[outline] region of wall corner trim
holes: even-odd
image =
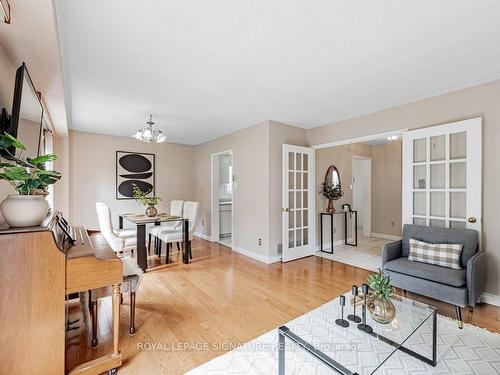
[[[211,237],[207,235],[200,232],[194,232],[194,236],[195,236],[208,241],[213,242]]]
[[[281,261],[281,256],[266,256],[251,250],[245,249],[237,246],[233,246],[232,249],[242,255],[247,256],[258,261],[268,264],[276,263]]]
[[[371,235],[372,237],[396,241],[401,240],[402,237],[401,236],[389,235],[391,234],[378,233],[372,232]]]
[[[496,306],[500,307],[500,296],[488,293],[482,293],[480,297],[480,302]]]

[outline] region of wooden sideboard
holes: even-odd
[[[63,374],[67,372],[71,374],[97,374],[116,369],[123,362],[118,346],[119,312],[119,287],[123,277],[122,262],[109,247],[101,242],[92,241],[84,227],[70,227],[61,215],[57,214],[51,217],[40,227],[0,229],[0,319],[1,323],[0,342],[0,374]],[[113,352],[109,354],[65,371],[65,331],[66,327],[65,296],[72,293],[103,287],[113,285]]]

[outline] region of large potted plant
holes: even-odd
[[[49,208],[48,201],[44,198],[48,193],[48,186],[58,181],[61,177],[60,173],[46,169],[45,163],[56,160],[56,155],[52,154],[42,155],[35,158],[29,158],[23,157],[22,152],[26,147],[14,137],[7,133],[0,135],[0,150],[2,157],[0,160],[0,179],[6,181],[11,184],[18,194],[10,194],[0,204],[0,209],[5,220],[10,227],[23,227],[40,225],[46,216]],[[12,148],[21,152],[11,153]]]

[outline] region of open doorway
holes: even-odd
[[[324,252],[315,253],[319,256],[373,271],[381,266],[381,253],[384,245],[400,238],[402,225],[402,131],[382,134],[329,144],[321,145],[315,149],[316,175],[321,177],[332,164],[336,167],[342,182],[341,189],[343,194],[339,200],[334,201],[335,213],[331,217],[323,216],[323,226],[317,235],[317,243],[323,243]],[[328,202],[319,194],[317,200],[317,215],[325,211]],[[342,210],[354,210],[357,214],[347,214],[347,222]],[[353,247],[354,229],[356,225],[357,231],[357,245]],[[317,191],[321,190],[322,177],[316,179]]]
[[[353,156],[352,165],[352,208],[357,211],[358,232],[363,234],[366,238],[371,236],[371,200],[372,194],[371,190],[372,184],[372,161],[371,157]]]
[[[233,217],[233,155],[231,150],[221,152],[212,154],[212,166],[211,170],[212,192],[212,241],[217,242],[228,247],[232,247],[233,229],[232,219]]]

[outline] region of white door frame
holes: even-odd
[[[310,147],[306,147],[284,144],[282,146],[282,262],[286,262],[303,257],[315,255],[316,249],[316,217],[315,194],[316,190],[315,173],[315,151]],[[288,251],[288,237],[289,231],[288,226],[289,222],[288,191],[288,152],[308,153],[308,214],[308,244],[299,247],[300,254],[286,254]]]
[[[211,154],[211,191],[211,242],[219,242],[219,208],[218,185],[216,188],[215,183],[219,181],[220,164],[215,165],[215,161],[219,161],[219,156],[224,155],[230,155],[231,157],[233,168],[233,175],[234,173],[234,160],[233,149],[222,151]],[[235,208],[234,201],[234,187],[233,189],[231,200],[232,201],[231,218],[231,249],[233,246],[235,236],[234,221],[234,212]]]
[[[413,222],[413,197],[412,199],[414,181],[413,168],[408,167],[413,165],[413,150],[412,143],[414,138],[427,138],[438,135],[467,131],[466,150],[466,183],[466,218],[475,217],[477,221],[474,224],[466,220],[466,227],[477,230],[479,234],[479,241],[481,246],[482,225],[482,118],[471,119],[423,128],[406,132],[403,138],[403,186],[402,190],[403,196],[403,201],[402,224]],[[430,176],[428,169],[426,178],[427,184],[427,191],[429,190]],[[448,202],[446,202],[446,220],[449,220],[449,209]],[[447,142],[446,155],[447,163],[449,154],[449,142]],[[429,210],[429,198],[427,198],[426,207],[427,213]],[[448,182],[449,180],[448,168],[445,177]],[[429,146],[426,151],[429,153]],[[427,160],[430,160],[428,153]],[[447,181],[446,186],[450,186]]]
[[[372,205],[371,200],[372,190],[371,192],[372,172],[372,158],[363,156],[353,155],[352,170],[352,176],[354,176],[354,159],[363,160],[363,179],[364,183],[363,188],[363,208],[362,206],[363,214],[363,236],[367,237],[371,237],[371,211]],[[369,184],[366,184],[366,181],[369,181]],[[354,191],[352,196],[354,197]],[[354,204],[354,199],[353,200],[353,206]]]

